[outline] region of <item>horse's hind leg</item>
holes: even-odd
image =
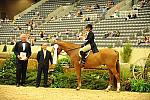
[[[80,90],[81,84],[81,69],[80,65],[75,65],[74,68],[75,66],[77,77],[77,85],[78,85],[76,89],[76,90]]]
[[[117,81],[117,92],[121,91],[120,90],[120,74],[117,72],[116,67],[117,66],[113,67],[112,66],[111,70]]]
[[[115,74],[115,78],[117,79],[117,92],[120,92],[120,75],[119,74]]]
[[[111,71],[109,69],[109,84],[107,88],[105,89],[107,92],[111,89],[112,85],[112,81],[113,75]]]

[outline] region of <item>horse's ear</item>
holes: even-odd
[[[54,45],[55,43],[56,45],[57,40],[53,39],[50,41],[49,42]]]
[[[58,38],[59,39],[56,39],[54,40],[55,44],[56,44],[62,40]]]
[[[54,41],[55,45],[57,42],[56,38]]]

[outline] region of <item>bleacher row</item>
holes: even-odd
[[[4,42],[11,40],[13,36],[14,38],[15,36],[18,37],[21,32],[26,32],[27,28],[27,27],[26,23],[28,19],[29,20],[33,19],[36,23],[38,23],[39,25],[44,22],[44,20],[48,15],[50,13],[56,9],[60,6],[63,5],[67,5],[72,3],[72,0],[49,0],[47,1],[36,8],[25,14],[19,19],[18,19],[13,23],[11,20],[7,22],[2,22],[1,25],[2,23],[2,28],[0,30],[0,39],[2,43],[6,43]],[[17,26],[21,27],[21,30],[14,30],[15,26],[16,28]],[[36,14],[38,11],[40,18],[36,18],[37,16]],[[35,18],[37,19],[34,19]]]
[[[92,9],[91,13],[82,8],[88,5],[94,5],[97,3],[99,4],[101,8],[105,7],[107,1],[105,0],[80,0],[80,2],[76,7],[76,8],[69,13],[74,16],[68,17],[67,16],[67,15],[57,19],[57,20],[45,22],[45,18],[47,17],[49,13],[53,11],[62,5],[68,5],[72,4],[72,0],[49,0],[44,3],[38,7],[25,14],[13,24],[11,23],[13,22],[8,22],[2,23],[2,27],[0,30],[0,40],[5,43],[6,42],[10,41],[12,37],[16,36],[18,37],[21,32],[26,32],[27,28],[26,24],[25,26],[27,20],[32,19],[40,25],[31,31],[34,37],[35,36],[37,40],[35,44],[36,45],[38,45],[47,40],[40,40],[40,37],[39,32],[44,30],[45,34],[44,35],[46,39],[49,34],[54,34],[59,32],[63,32],[67,29],[68,29],[73,32],[79,32],[86,24],[90,23],[94,24],[93,32],[95,33],[95,40],[97,44],[98,47],[107,47],[111,45],[115,47],[122,47],[128,39],[130,41],[134,47],[150,47],[150,43],[143,43],[139,45],[137,44],[137,40],[139,39],[143,40],[143,36],[132,37],[134,33],[135,34],[141,33],[145,35],[150,36],[150,34],[148,33],[143,33],[143,30],[148,27],[150,30],[150,7],[146,6],[138,11],[138,17],[134,19],[130,19],[126,20],[126,18],[111,18],[100,20],[101,15],[103,15],[102,11],[98,9]],[[60,38],[65,40],[66,41],[75,43],[80,44],[84,42],[83,40],[79,40],[71,35],[69,36],[64,36],[67,34],[63,34]],[[75,14],[77,10],[81,10],[83,14],[83,15],[90,16],[92,20],[88,21],[81,21],[83,16],[79,17],[75,17]],[[109,31],[119,31],[120,33],[120,37],[113,37],[103,38],[105,33]],[[14,30],[15,25],[16,26],[20,26],[22,30]],[[36,19],[33,18],[36,17],[36,12],[40,12],[39,13],[40,18]],[[97,21],[97,23],[94,22]]]

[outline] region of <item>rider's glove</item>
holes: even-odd
[[[81,48],[84,47],[84,43],[83,45],[82,43]]]

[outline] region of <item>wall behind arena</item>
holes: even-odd
[[[126,70],[124,69],[123,68],[129,68],[130,63],[131,64],[134,64],[137,60],[143,58],[148,57],[148,56],[150,53],[150,48],[133,48],[133,53],[132,51],[131,58],[129,64],[124,64],[123,65],[122,60],[120,55],[120,62],[123,67],[122,68],[122,70]],[[29,58],[29,63],[28,67],[29,65],[28,69],[36,69],[37,67],[37,62],[35,58],[36,58],[37,52],[42,48],[39,46],[32,46],[32,55],[30,59]],[[4,45],[0,45],[0,67],[2,67],[3,63],[4,63],[6,58],[11,54],[12,54],[12,51],[13,45],[8,45],[7,48],[7,52],[3,53],[5,52],[2,53],[2,51],[4,47]],[[116,50],[120,52],[123,48],[113,48]],[[48,50],[52,51],[53,53],[53,51],[52,47],[48,47]],[[100,49],[102,49],[101,47]]]
[[[148,56],[150,53],[150,48],[132,48],[132,50],[131,57],[129,62],[130,64],[134,64],[137,60],[147,57],[148,57]],[[119,53],[124,49],[122,48],[115,48],[115,51],[116,49]],[[120,56],[120,62],[122,62],[121,55]]]
[[[133,51],[132,52],[131,57],[129,62],[130,64],[134,64],[137,60],[143,58],[148,57],[148,56],[150,53],[150,48],[132,48]],[[31,49],[33,54],[37,53],[40,49],[41,51],[41,47],[39,46],[32,46],[32,48]],[[12,52],[13,45],[8,45],[7,48],[7,52]],[[119,52],[119,55],[120,53],[123,49],[124,48],[122,48],[113,48]],[[0,45],[0,52],[1,54],[4,47],[4,45]],[[48,47],[48,50],[52,51],[52,47]],[[120,58],[120,62],[122,62],[121,55],[120,55],[119,60]],[[101,49],[103,48],[98,48]]]
[[[40,0],[0,0],[0,18],[5,18],[6,15],[9,19],[13,19],[14,16],[19,13],[23,11],[29,7],[34,3]]]

